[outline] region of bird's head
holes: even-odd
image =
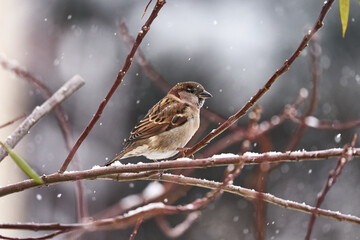
[[[175,96],[179,98],[183,101],[200,109],[203,105],[205,101],[205,99],[212,97],[210,93],[206,91],[202,85],[196,82],[181,82],[183,83],[179,83],[172,88],[169,92],[169,94],[173,94]]]

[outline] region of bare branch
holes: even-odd
[[[341,121],[330,121],[320,120],[317,118],[313,116],[309,116],[305,118],[301,118],[296,116],[292,115],[290,115],[290,119],[295,122],[300,124],[304,124],[306,126],[310,128],[324,130],[332,130],[336,131],[349,129],[353,128],[358,127],[360,126],[360,119],[345,121],[339,122]]]
[[[208,148],[201,153],[200,156],[211,156],[220,152],[232,145],[245,139],[248,139],[254,141],[258,140],[259,137],[263,136],[268,132],[275,127],[279,125],[287,119],[290,111],[294,111],[306,98],[300,92],[296,100],[292,104],[286,105],[281,113],[272,117],[273,120],[268,121],[264,121],[258,124],[257,131],[251,134],[245,129],[236,130],[232,133],[215,142]]]
[[[141,219],[140,217],[137,221],[133,231],[129,239],[130,240],[134,240],[135,237],[140,226],[143,221],[142,217]]]
[[[66,170],[68,166],[75,154],[78,149],[82,143],[88,135],[98,120],[101,116],[104,109],[112,96],[118,87],[122,82],[125,75],[131,66],[134,55],[138,47],[141,43],[145,36],[149,30],[152,23],[157,16],[161,8],[165,5],[166,1],[164,0],[158,0],[150,16],[139,32],[131,50],[127,57],[125,62],[122,68],[119,72],[117,77],[113,85],[102,102],[100,104],[96,112],[91,120],[77,140],[75,144],[68,155],[61,168],[60,171],[62,173]]]
[[[52,233],[48,234],[38,237],[33,237],[35,238],[29,237],[21,238],[9,237],[1,235],[0,234],[0,239],[13,240],[42,240],[49,239],[61,234],[65,233],[65,231],[63,230],[59,230],[61,231],[56,231]]]
[[[261,89],[235,114],[229,117],[227,121],[222,124],[214,131],[213,131],[205,137],[199,142],[190,149],[185,152],[185,156],[190,156],[204,147],[212,140],[227,129],[246,113],[271,87],[272,85],[278,78],[280,76],[288,70],[291,65],[301,53],[315,33],[321,28],[323,24],[322,22],[325,16],[329,10],[334,0],[328,0],[330,1],[325,1],[323,7],[317,20],[312,29],[306,34],[298,47],[288,60],[287,59],[281,67],[275,72]]]
[[[19,229],[23,230],[40,231],[50,231],[55,230],[68,232],[67,231],[78,229],[83,225],[79,223],[72,224],[68,224],[50,223],[43,223],[45,224],[37,223],[18,223],[14,224],[6,223],[1,223],[0,225],[0,229]]]
[[[312,115],[316,108],[316,105],[318,101],[318,88],[320,77],[321,68],[320,63],[320,50],[319,37],[314,37],[310,44],[311,73],[312,76],[311,81],[312,85],[310,98],[309,105],[303,117],[301,118],[306,118],[311,115]],[[294,133],[289,143],[285,149],[285,151],[289,151],[294,150],[302,138],[303,135],[307,126],[304,123],[304,121],[302,121],[297,128]]]
[[[1,125],[0,124],[0,129],[10,125],[19,120],[25,117],[26,116],[24,112],[23,114],[22,114],[11,120]]]
[[[342,148],[334,148],[332,149],[313,151],[301,151],[281,153],[282,152],[269,152],[261,154],[257,153],[246,153],[242,156],[232,155],[221,155],[210,158],[198,159],[180,159],[173,161],[165,161],[153,163],[130,164],[117,166],[103,167],[95,167],[90,170],[65,172],[64,174],[56,173],[42,176],[44,183],[43,185],[39,185],[32,180],[25,180],[14,184],[10,184],[6,186],[0,187],[0,197],[13,193],[36,187],[42,187],[69,181],[74,181],[86,179],[93,180],[108,175],[113,179],[128,181],[129,180],[142,179],[147,175],[153,175],[152,171],[161,171],[173,169],[183,169],[202,168],[229,165],[230,164],[237,164],[242,161],[246,164],[258,164],[264,162],[274,163],[275,162],[288,162],[310,160],[321,160],[341,156],[342,152]],[[360,157],[360,148],[353,148],[351,149],[353,157]],[[113,175],[116,174],[122,174],[124,173],[141,173],[140,177],[136,179],[136,175]]]
[[[177,238],[190,228],[193,223],[198,219],[201,214],[200,210],[197,212],[193,212],[189,214],[185,220],[173,228],[169,225],[164,216],[160,216],[156,217],[156,221],[158,225],[162,231],[167,237],[172,238]]]
[[[324,200],[326,195],[330,189],[335,183],[337,179],[337,177],[341,174],[342,170],[347,162],[352,158],[352,153],[353,152],[349,151],[350,146],[349,145],[345,145],[343,149],[343,152],[341,156],[338,160],[337,165],[334,170],[331,170],[328,176],[327,182],[326,183],[322,191],[318,194],[316,203],[315,208],[312,212],[310,220],[308,226],[307,234],[306,235],[305,240],[309,240],[312,232],[313,227],[315,222],[318,209]],[[355,135],[352,144],[351,148],[352,147],[354,146],[357,138],[357,135]]]
[[[28,133],[32,126],[33,126],[43,117],[53,110],[55,106],[56,106],[63,101],[72,94],[84,84],[84,80],[80,76],[76,75],[68,81],[48,99],[40,106],[37,106],[32,112],[15,130],[12,134],[7,137],[5,144],[13,148],[14,148],[19,141]],[[0,162],[6,155],[7,157],[7,152],[0,146]]]

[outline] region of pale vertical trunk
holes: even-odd
[[[10,59],[15,59],[21,63],[25,56],[24,46],[22,46],[25,26],[24,27],[26,15],[24,11],[26,9],[27,1],[2,0],[0,10],[0,55],[5,54]],[[20,115],[25,112],[25,97],[28,96],[28,90],[24,81],[18,79],[12,74],[0,67],[0,124],[7,122]],[[26,220],[26,204],[28,194],[24,193],[20,193],[0,198],[0,223],[13,223]],[[0,186],[14,183],[27,178],[8,156],[0,164]],[[21,121],[21,119],[10,126],[0,129],[0,140],[5,141],[7,136],[12,132]],[[7,230],[0,230],[0,235],[14,236],[19,237],[24,236],[25,231]],[[23,147],[26,140],[22,140],[22,142],[14,149],[22,155],[24,154]]]

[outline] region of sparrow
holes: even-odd
[[[119,155],[106,163],[105,166],[109,166],[115,161],[131,157],[140,156],[144,156],[149,159],[154,160],[167,159],[177,154],[189,141],[198,129],[200,124],[200,110],[206,99],[212,97],[210,93],[206,91],[202,85],[196,82],[181,82],[170,89],[166,96],[153,106],[144,117],[134,128],[131,132],[129,137],[124,144],[124,148]]]

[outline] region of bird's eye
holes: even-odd
[[[186,91],[189,93],[194,93],[196,91],[192,88],[188,88]]]

